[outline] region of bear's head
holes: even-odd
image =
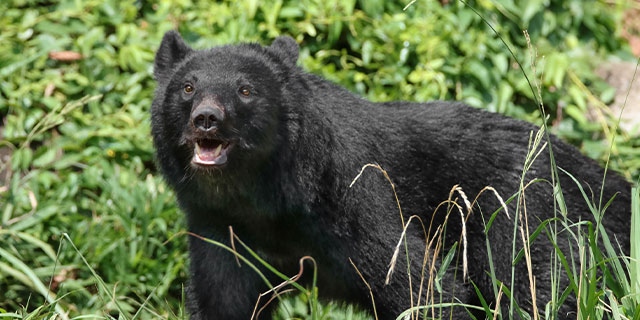
[[[226,45],[205,50],[195,50],[186,45],[178,32],[169,31],[164,36],[155,58],[154,76],[158,84],[152,107],[152,133],[159,163],[168,179],[175,186],[196,176],[211,179],[258,167],[276,152],[281,135],[278,131],[281,125],[286,84],[295,70],[299,47],[291,37],[279,37],[268,48],[257,44]]]

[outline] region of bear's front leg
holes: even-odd
[[[190,237],[191,275],[189,293],[190,302],[188,307],[192,320],[212,320],[217,319],[240,320],[249,320],[254,310],[259,294],[267,290],[267,286],[255,271],[242,262],[240,268],[233,254],[215,245],[194,237]],[[275,300],[261,312],[258,319],[271,319],[271,313],[275,304]],[[267,299],[261,299],[261,304],[256,311],[260,309]]]

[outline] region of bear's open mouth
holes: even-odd
[[[227,154],[230,149],[231,143],[212,139],[203,139],[195,142],[194,153],[192,160],[193,163],[206,166],[219,165],[225,164],[227,161]]]

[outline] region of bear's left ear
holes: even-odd
[[[154,70],[154,76],[157,81],[165,80],[167,74],[191,52],[193,51],[184,41],[178,32],[174,30],[166,32],[163,38],[155,57]]]
[[[280,36],[274,40],[272,44],[268,48],[273,52],[287,65],[291,66],[295,66],[298,58],[299,51],[299,47],[296,41],[292,37],[286,36]]]

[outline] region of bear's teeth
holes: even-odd
[[[222,148],[222,144],[219,144],[217,148],[214,153],[214,157],[218,157],[220,154]]]

